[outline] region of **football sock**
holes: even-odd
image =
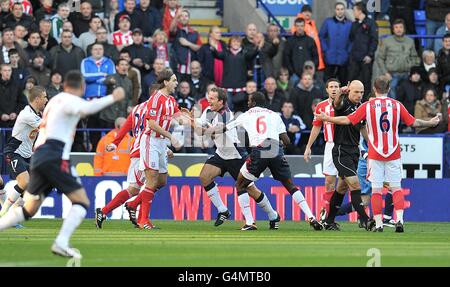
[[[8,190],[6,194],[7,195],[7,199],[2,206],[2,208],[0,212],[0,216],[2,216],[7,213],[10,208],[17,200],[24,191],[17,185],[15,185],[14,188]]]
[[[102,213],[106,215],[112,211],[126,202],[130,197],[129,191],[125,189],[118,193],[102,210]]]
[[[351,202],[353,207],[358,214],[362,220],[363,222],[368,220],[369,218],[365,211],[365,208],[361,198],[361,190],[354,190],[352,191],[351,192]]]
[[[250,198],[247,192],[246,191],[244,192],[238,193],[238,202],[241,209],[241,211],[245,219],[246,223],[246,225],[251,225],[255,223],[251,210],[250,205]]]
[[[336,216],[341,216],[346,215],[354,211],[353,206],[351,203],[345,203],[347,204],[343,204],[339,209],[336,214]]]
[[[145,224],[148,220],[148,218],[151,206],[155,191],[147,187],[145,187],[145,189],[141,192],[142,202],[141,200],[142,217],[140,222],[138,223],[141,224]]]
[[[257,205],[265,212],[267,213],[269,220],[274,220],[278,217],[278,213],[272,208],[271,204],[266,195],[265,195],[262,191],[260,196],[256,201]]]
[[[330,205],[331,199],[333,195],[335,192],[335,190],[330,191],[332,192],[325,192],[322,197],[324,206],[323,206],[325,209],[327,214],[329,213],[330,209]]]
[[[219,192],[217,186],[215,182],[213,182],[207,186],[204,187],[204,188],[207,193],[207,194],[211,201],[218,210],[220,213],[225,212],[228,210],[227,208],[222,201],[221,196],[220,198]]]
[[[334,192],[330,202],[330,211],[327,217],[326,222],[329,224],[333,223],[335,220],[336,215],[341,206],[345,195],[337,192]]]
[[[383,226],[382,213],[382,204],[383,202],[381,190],[377,192],[378,191],[373,190],[371,201],[373,216],[375,220],[376,224],[376,228],[382,228]]]
[[[140,192],[136,197],[135,199],[127,203],[127,205],[133,209],[137,209],[137,205],[138,207],[141,203],[142,199],[142,192]]]
[[[297,189],[298,190],[293,193],[292,192],[292,197],[296,204],[297,203],[300,207],[301,209],[307,217],[308,219],[313,218],[315,218],[310,209],[302,193]]]
[[[393,191],[393,196],[392,194],[394,207],[396,211],[396,221],[399,222],[403,223],[404,202],[404,196],[400,188],[397,190]]]
[[[0,231],[1,231],[10,227],[12,227],[25,220],[29,218],[30,217],[26,215],[26,213],[22,207],[16,207],[18,208],[14,208],[9,212],[2,217],[0,219]]]
[[[386,194],[385,201],[385,207],[384,212],[385,218],[390,219],[391,219],[393,214],[394,208],[393,201],[393,197],[391,192],[389,192]]]
[[[87,212],[87,208],[79,204],[73,204],[71,209],[68,214],[55,241],[60,247],[65,248],[69,247],[69,242],[70,238],[76,229],[81,223],[85,217]]]

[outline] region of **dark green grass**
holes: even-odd
[[[342,223],[342,232],[327,231],[315,232],[304,222],[282,222],[280,230],[268,230],[267,222],[259,222],[259,231],[239,231],[241,222],[230,221],[219,227],[214,227],[212,222],[196,221],[154,221],[163,229],[146,231],[134,229],[128,221],[106,221],[102,230],[96,230],[93,220],[85,220],[72,239],[71,244],[82,252],[81,266],[281,266],[366,266],[368,260],[367,251],[371,248],[378,248],[381,253],[381,266],[450,266],[450,223],[409,223],[405,224],[406,234],[396,234],[392,228],[385,228],[385,233],[374,233],[361,230],[356,224]],[[33,220],[26,223],[27,229],[10,229],[0,233],[0,266],[66,266],[67,260],[51,254],[50,247],[61,225],[61,220]]]

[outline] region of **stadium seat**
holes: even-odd
[[[450,85],[446,85],[445,88],[445,90],[448,94],[450,91]]]
[[[426,35],[426,14],[425,10],[414,10],[414,15],[415,25],[416,31],[418,35]],[[422,39],[421,41],[421,45],[424,47],[426,44],[426,39]]]

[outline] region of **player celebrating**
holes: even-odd
[[[176,101],[171,95],[175,90],[178,84],[176,75],[169,68],[165,68],[158,76],[157,83],[159,87],[152,95],[148,101],[147,110],[145,117],[146,121],[146,130],[141,139],[140,148],[140,157],[139,170],[143,170],[145,174],[145,188],[134,201],[126,204],[127,211],[135,213],[138,204],[141,204],[143,218],[137,222],[141,229],[150,229],[154,228],[148,217],[155,192],[167,184],[168,163],[167,148],[169,140],[174,147],[179,147],[180,143],[172,135],[169,131],[172,119],[176,119],[183,124],[183,116],[179,109]],[[189,113],[187,109],[181,109],[182,112]],[[190,121],[189,117],[184,116],[186,121]]]
[[[85,85],[82,74],[78,71],[69,71],[66,75],[64,82],[64,91],[51,99],[45,109],[34,154],[31,161],[30,174],[30,182],[24,197],[25,201],[24,207],[14,208],[0,219],[0,231],[33,217],[45,199],[49,195],[53,188],[57,188],[62,193],[66,195],[73,204],[51,249],[54,254],[81,259],[81,254],[69,246],[70,237],[82,221],[86,214],[89,207],[89,200],[74,169],[69,163],[70,152],[76,127],[81,117],[96,113],[115,102],[125,99],[125,91],[120,87],[115,89],[112,95],[88,102],[80,98],[84,95]]]
[[[346,192],[349,188],[351,195],[351,202],[353,207],[357,212],[365,229],[370,230],[369,218],[365,212],[361,197],[361,189],[357,174],[357,167],[360,154],[359,145],[360,131],[363,135],[367,133],[364,125],[361,123],[354,127],[342,126],[335,126],[334,133],[334,141],[335,145],[332,151],[333,161],[338,171],[339,181],[336,190],[331,199],[329,215],[327,217],[325,227],[328,230],[340,230],[335,221],[336,214],[342,203]],[[334,115],[338,116],[343,115],[348,115],[355,111],[360,104],[364,93],[364,85],[359,81],[352,81],[348,87],[348,98],[344,92],[333,100]],[[343,91],[347,91],[344,86]]]
[[[223,176],[227,171],[236,181],[240,170],[245,161],[247,154],[245,149],[237,147],[239,143],[237,132],[233,129],[221,134],[215,135],[214,140],[216,147],[216,151],[214,155],[207,160],[200,174],[200,179],[205,190],[213,203],[219,212],[214,226],[219,226],[227,219],[231,217],[231,214],[220,198],[217,185],[213,180],[219,176]],[[191,122],[194,129],[198,134],[202,134],[210,128],[214,128],[219,123],[225,125],[233,119],[233,113],[226,107],[227,99],[227,92],[223,89],[217,88],[213,88],[208,94],[209,107],[205,110],[200,118],[198,125],[195,120]],[[269,229],[278,229],[280,218],[278,214],[272,207],[267,197],[253,183],[248,189],[238,193],[238,201],[245,219],[246,223],[240,230],[257,230],[250,207],[250,195],[257,203],[269,216]]]
[[[334,136],[334,124],[328,122],[324,122],[314,117],[313,125],[307,145],[304,154],[305,161],[308,162],[311,157],[311,148],[320,133],[320,130],[323,123],[324,137],[326,142],[323,163],[323,173],[325,176],[325,192],[323,195],[323,206],[320,214],[320,220],[324,221],[328,213],[329,213],[330,201],[335,191],[337,170],[333,162],[332,151],[334,144],[333,140]],[[334,116],[333,100],[341,95],[340,88],[340,83],[337,79],[331,78],[326,82],[326,88],[329,98],[319,103],[316,107],[315,114],[319,114],[323,112],[330,116]]]
[[[33,145],[38,133],[41,120],[40,114],[43,111],[48,100],[45,89],[39,86],[36,86],[31,89],[30,94],[28,99],[30,104],[25,107],[19,114],[13,128],[12,135],[4,150],[11,180],[17,179],[17,183],[13,188],[7,191],[7,199],[2,206],[0,217],[5,215],[9,209],[23,194],[28,185],[29,179],[29,167],[30,159],[33,153]]]
[[[112,143],[107,146],[107,151],[114,151],[120,143],[127,133],[131,131],[134,139],[133,146],[130,152],[130,165],[128,170],[127,181],[129,184],[128,188],[118,193],[105,207],[96,209],[96,216],[95,214],[97,228],[102,228],[102,222],[106,219],[106,215],[125,203],[130,198],[136,196],[139,192],[145,181],[145,176],[143,172],[139,170],[140,146],[141,139],[144,132],[145,119],[144,119],[147,109],[147,101],[135,106],[129,115],[126,121],[119,131]],[[137,225],[135,218],[135,214],[130,214],[130,219],[134,225]]]
[[[276,113],[265,108],[266,102],[264,94],[258,92],[249,95],[248,104],[249,110],[240,116],[235,120],[226,125],[226,130],[231,130],[241,125],[248,133],[252,151],[245,164],[241,167],[236,184],[238,192],[245,191],[252,183],[258,179],[260,175],[266,168],[270,169],[274,179],[279,180],[292,196],[293,200],[298,204],[307,217],[312,227],[316,230],[320,230],[324,227],[315,219],[303,195],[297,187],[293,184],[290,169],[283,150],[280,146],[280,137],[285,146],[289,145],[290,141],[287,135],[285,126],[280,116]]]
[[[401,190],[402,169],[400,148],[398,136],[398,128],[400,121],[404,122],[406,125],[414,127],[433,127],[439,124],[440,120],[439,115],[427,121],[416,119],[410,115],[402,103],[387,97],[390,89],[390,82],[384,75],[376,79],[374,85],[374,91],[377,97],[365,103],[353,113],[347,116],[335,117],[330,117],[322,113],[318,116],[323,120],[332,122],[339,125],[359,124],[362,120],[367,120],[369,143],[369,150],[368,154],[369,162],[369,180],[372,184],[372,196],[371,205],[376,225],[375,232],[383,232],[382,203],[382,190],[384,181],[388,183],[392,191],[394,208],[396,211],[397,221],[395,229],[396,232],[404,232],[403,220],[404,204],[404,196]]]

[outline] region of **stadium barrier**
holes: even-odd
[[[156,193],[151,210],[151,219],[186,220],[210,220],[215,219],[217,212],[204,191],[199,179],[195,177],[172,177],[165,188]],[[410,221],[450,221],[450,210],[447,205],[450,200],[450,179],[407,179],[402,182],[406,201],[405,220]],[[91,203],[91,207],[88,212],[87,218],[93,218],[95,207],[102,207],[127,186],[126,177],[81,177]],[[278,182],[270,178],[261,178],[256,185],[267,195],[272,205],[279,213],[282,219],[296,221],[305,220],[305,217],[297,205],[292,203],[292,198]],[[297,178],[293,180],[302,190],[308,203],[314,214],[318,217],[322,204],[322,195],[325,191],[324,179]],[[71,208],[70,200],[56,192],[52,192],[44,202],[35,218],[58,218],[65,217]],[[221,197],[233,215],[232,220],[242,220],[233,179],[228,177],[217,180]],[[128,219],[128,212],[121,206],[109,215],[109,219]],[[266,216],[256,205],[252,199],[251,206],[257,220],[267,220]],[[338,218],[340,220],[356,221],[356,214],[354,213],[348,216]],[[16,184],[12,180],[8,185]],[[345,202],[350,201],[346,197]]]

